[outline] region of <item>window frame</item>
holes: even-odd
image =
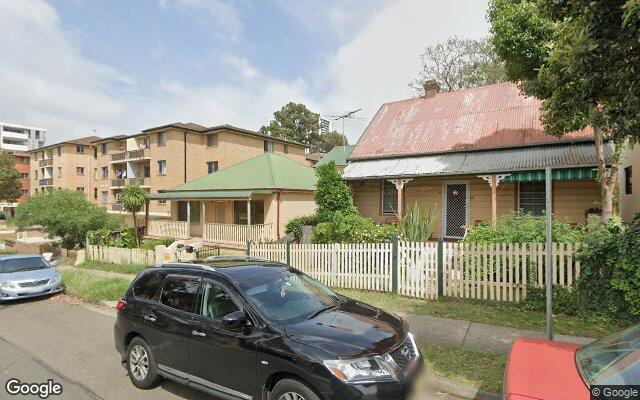
[[[398,194],[396,186],[391,182],[387,180],[383,180],[381,185],[380,192],[380,211],[381,215],[396,215],[398,211]],[[389,211],[385,211],[385,195],[388,195],[388,193],[385,193],[385,187],[388,183],[395,191],[391,192],[395,194],[394,198],[396,199],[394,201],[395,205],[395,210]]]
[[[520,212],[530,212],[523,209],[521,203],[522,187],[521,189],[522,184],[539,184],[544,188],[543,192],[546,196],[546,186],[545,182],[518,182],[517,195],[517,210]],[[530,213],[535,218],[541,218],[544,214],[537,215],[533,212]],[[543,200],[543,208],[546,209],[546,197]],[[553,199],[553,185],[551,194]],[[553,208],[553,202],[552,205]]]
[[[274,141],[270,140],[264,140],[263,147],[264,153],[274,153],[275,151],[275,146]]]
[[[198,311],[197,316],[209,322],[215,323],[219,323],[221,328],[224,328],[222,318],[218,319],[204,315],[203,315],[205,291],[205,285],[210,284],[219,288],[227,295],[240,311],[244,313],[255,327],[255,321],[253,317],[246,312],[246,307],[241,298],[234,293],[224,282],[210,277],[204,277],[200,283]]]
[[[185,315],[200,316],[200,304],[202,296],[202,278],[183,274],[168,273],[165,277],[154,298],[154,303],[168,310],[185,314]],[[163,289],[165,285],[170,278],[178,278],[185,279],[197,282],[198,286],[194,306],[194,311],[192,312],[187,311],[172,307],[163,303],[161,299]]]
[[[109,171],[108,167],[101,167],[101,179],[104,180],[108,180],[109,178]],[[106,171],[106,175],[105,173]]]
[[[143,275],[132,283],[131,288],[132,286],[131,295],[138,301],[156,304],[161,304],[159,301],[159,294],[161,290],[168,275],[165,271],[158,270],[160,271],[155,271],[147,273],[148,274]],[[143,279],[148,276],[154,274],[161,275],[161,283],[152,297],[148,299],[142,298],[137,296],[135,292],[135,286]]]
[[[211,148],[217,148],[219,139],[217,131],[213,133],[211,133],[207,134],[206,141],[206,147]],[[211,144],[210,139],[212,139],[212,143]]]
[[[106,143],[102,143],[101,146],[101,154],[103,155],[107,155],[108,153],[108,144]]]
[[[167,174],[167,160],[157,160],[157,163],[158,169],[157,169],[159,177],[160,176],[166,176]],[[162,171],[161,165],[164,165],[164,171]]]
[[[84,176],[84,169],[86,168],[82,167],[76,167],[76,174],[82,176]]]
[[[218,171],[219,169],[219,165],[218,161],[209,161],[206,163],[207,167],[207,174],[210,174]],[[211,170],[211,166],[214,165],[215,165],[215,169],[213,170]]]
[[[77,144],[76,147],[76,153],[79,154],[85,154],[85,146],[83,145]]]
[[[283,153],[285,154],[289,154],[289,145],[286,143],[284,143],[283,146]]]
[[[166,146],[167,140],[166,131],[161,131],[163,132],[158,132],[157,135],[156,142],[158,147]],[[162,137],[162,141],[161,139]]]
[[[76,193],[86,194],[85,191],[85,187],[76,187]]]

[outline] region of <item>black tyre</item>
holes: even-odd
[[[127,367],[130,378],[134,386],[141,389],[150,389],[156,386],[160,379],[157,366],[152,352],[145,340],[140,337],[135,337],[130,343],[128,347],[127,358]]]
[[[269,400],[320,400],[313,390],[297,380],[289,379],[283,379],[276,384],[270,396]]]

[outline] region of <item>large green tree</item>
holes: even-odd
[[[103,229],[116,230],[121,223],[118,218],[108,213],[104,208],[91,204],[83,194],[66,190],[55,190],[49,193],[36,195],[26,203],[17,206],[15,223],[18,227],[41,226],[50,237],[61,238],[64,248],[72,248],[76,246],[82,246],[88,232]]]
[[[560,137],[567,133],[591,126],[595,134],[602,202],[603,219],[609,219],[613,213],[613,196],[616,183],[620,156],[626,142],[635,142],[640,134],[640,120],[638,116],[640,105],[640,0],[491,0],[488,14],[496,52],[505,60],[508,79],[520,83],[523,93],[542,99],[541,120],[547,133]],[[610,139],[616,146],[611,166],[607,169],[603,143]]]
[[[0,201],[9,202],[11,203],[16,201],[21,195],[21,175],[16,169],[14,156],[8,152],[0,151]]]
[[[321,135],[319,144],[317,146],[316,150],[325,153],[331,151],[334,147],[339,146],[344,146],[349,144],[347,137],[343,134],[336,131],[332,131]]]
[[[489,38],[477,40],[455,37],[451,37],[445,41],[426,47],[420,57],[421,61],[421,66],[416,79],[408,84],[420,96],[424,94],[423,84],[428,80],[436,80],[442,91],[451,91],[506,81],[504,63],[497,55]]]
[[[319,114],[312,112],[303,104],[290,102],[274,113],[274,119],[267,125],[262,126],[260,130],[261,133],[292,140],[306,144],[310,146],[312,151],[317,151],[320,140],[319,127]]]

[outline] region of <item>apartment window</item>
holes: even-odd
[[[286,154],[290,153],[289,152],[289,148],[288,144],[284,144],[283,147],[283,152]]]
[[[38,141],[40,138],[40,132],[41,131],[37,130],[35,132],[35,137]]]
[[[94,179],[98,179],[98,169],[96,168],[94,168]]]
[[[101,204],[107,204],[108,202],[108,192],[106,191],[102,191],[101,194]]]
[[[34,160],[37,161],[39,159],[37,151],[35,154],[34,152]]]
[[[93,154],[94,158],[98,159],[97,158],[98,154],[98,150],[97,147],[93,147]]]
[[[530,213],[534,216],[543,216],[546,206],[545,202],[546,194],[544,182],[519,182],[519,208],[521,211]]]
[[[58,146],[57,149],[57,156],[60,157],[61,155],[61,146]]]
[[[37,180],[38,178],[38,170],[34,170],[34,180]]]
[[[28,190],[24,189],[21,190],[21,195],[24,196],[28,196],[29,194]]]
[[[218,161],[209,161],[211,162],[207,162],[207,173],[210,174],[214,172],[218,171]]]
[[[76,145],[76,153],[83,154],[84,154],[85,150],[84,145]]]
[[[217,147],[218,145],[218,134],[216,133],[212,133],[207,135],[207,147]]]
[[[109,174],[108,171],[108,167],[102,167],[101,170],[102,173],[101,178],[104,180],[108,179]]]
[[[157,135],[157,145],[160,146],[165,146],[166,144],[166,132],[159,132]]]
[[[632,166],[627,166],[629,167],[624,168],[624,180],[625,194],[628,195],[632,194],[633,189],[632,184]]]
[[[29,157],[23,156],[21,156],[19,160],[20,163],[23,164],[29,164]]]
[[[77,193],[81,193],[83,194],[85,193],[84,188],[85,187],[77,187],[76,190]]]
[[[166,160],[159,160],[158,162],[157,160],[158,168],[158,174],[161,175],[166,175],[167,171],[167,167]]]
[[[166,200],[158,200],[158,204],[166,204]],[[158,190],[158,193],[166,193],[166,190]]]
[[[150,139],[147,137],[145,137],[142,141],[140,145],[140,149],[149,149],[150,147]]]
[[[84,175],[84,167],[76,167],[76,171],[77,175]]]
[[[101,154],[104,155],[108,154],[108,147],[107,143],[102,143],[101,146]]]
[[[28,173],[21,173],[21,179],[28,179],[29,176]]]
[[[62,167],[57,167],[57,177],[60,178],[62,177]]]
[[[264,143],[264,152],[271,153],[275,152],[274,151],[274,145],[273,141],[265,140]]]
[[[143,177],[145,178],[149,178],[151,174],[150,171],[150,165],[144,165],[143,168]]]
[[[94,199],[98,199],[98,189],[96,188],[94,188]]]
[[[395,214],[398,209],[398,195],[396,186],[391,182],[384,180],[383,183],[381,198],[382,214]]]

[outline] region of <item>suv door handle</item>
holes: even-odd
[[[156,321],[156,317],[153,315],[146,315],[145,314],[144,319],[151,322],[155,322]]]
[[[192,335],[202,337],[206,337],[206,333],[195,330],[193,330],[192,333]]]

